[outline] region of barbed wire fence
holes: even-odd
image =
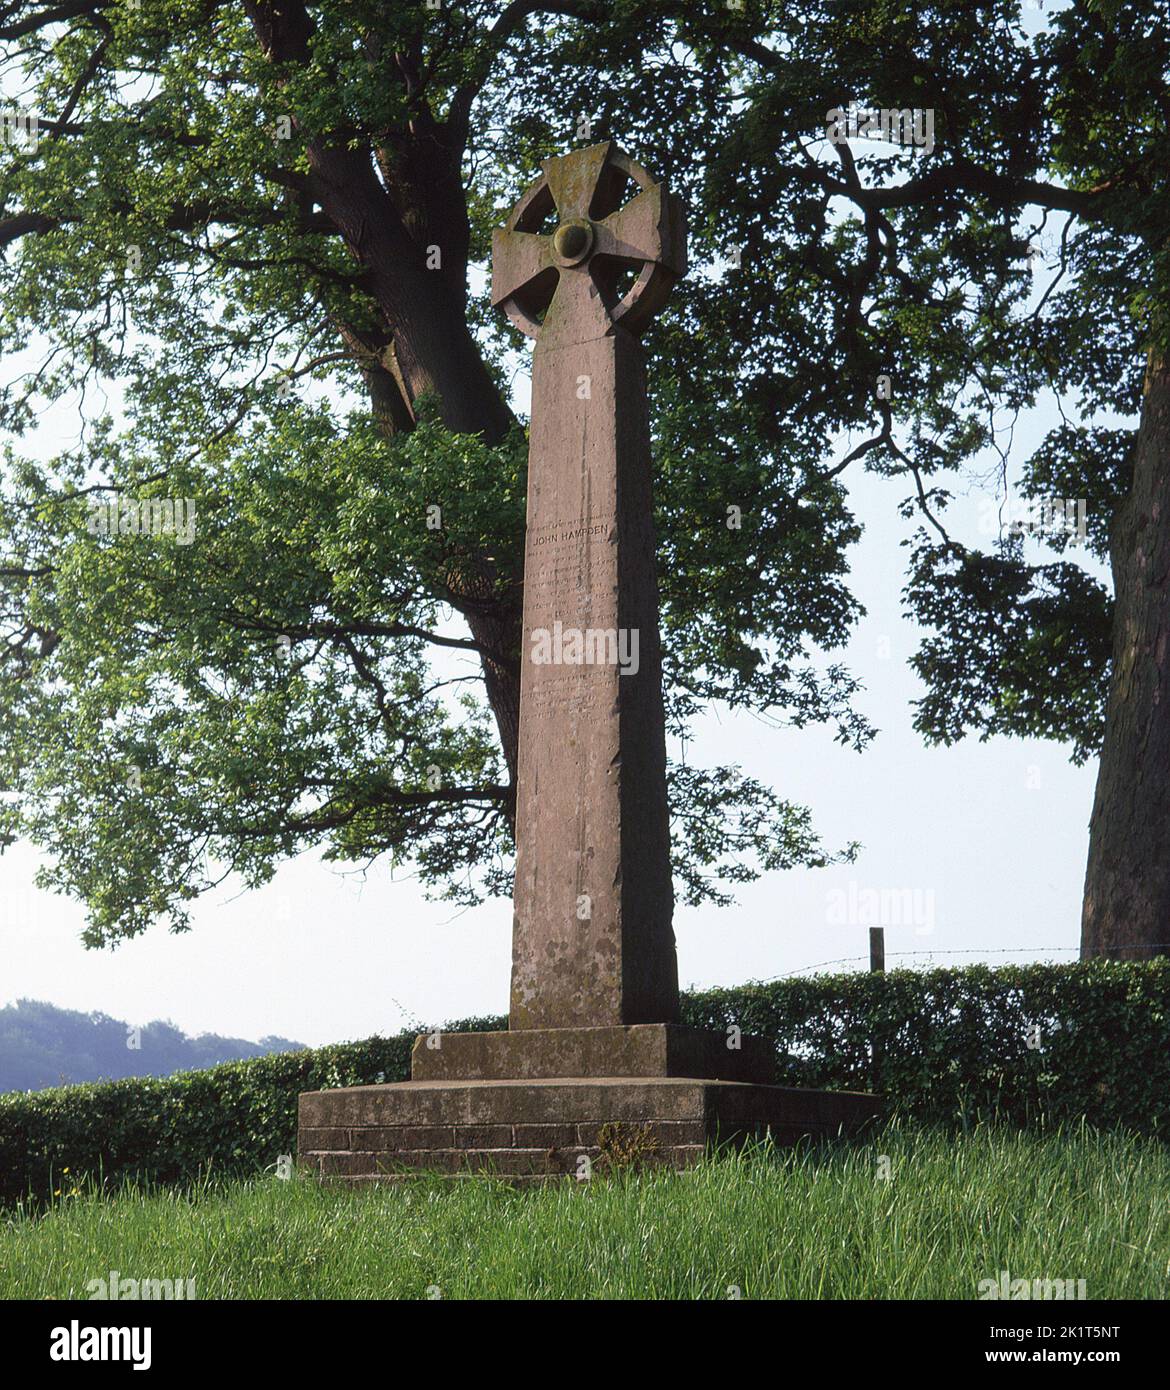
[[[935,957],[1009,955],[1016,954],[1033,955],[1038,958],[1036,963],[1043,963],[1043,956],[1060,953],[1072,953],[1082,956],[1086,953],[1080,946],[1023,947],[1013,948],[970,948],[939,950],[922,949],[886,952],[883,943],[879,949],[883,964],[885,959],[928,956]],[[751,982],[757,984],[765,984],[821,971],[837,965],[849,965],[868,961],[875,972],[883,967],[874,965],[874,952],[871,946],[871,954],[840,958],[802,967]],[[1094,954],[1105,955],[1117,950],[1153,950],[1170,952],[1170,942],[1162,943],[1129,943],[1123,948],[1099,948]],[[879,928],[870,930],[883,931]]]

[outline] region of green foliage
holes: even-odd
[[[1170,959],[1142,962],[1093,961],[1070,964],[967,968],[807,977],[685,996],[683,1020],[692,1026],[724,1030],[729,1025],[777,1039],[783,1083],[802,1086],[879,1091],[896,1112],[924,1122],[952,1123],[992,1118],[1023,1125],[1080,1119],[1170,1138]]]
[[[953,744],[974,728],[984,740],[999,733],[1068,741],[1074,763],[1081,764],[1098,752],[1104,730],[1108,669],[1111,649],[1113,601],[1102,584],[1073,563],[1026,564],[1019,538],[1006,542],[990,553],[935,542],[920,533],[905,594],[920,620],[932,629],[910,662],[928,689],[916,703],[914,726],[934,743]]]
[[[730,1025],[776,1040],[783,1084],[833,1089],[879,1090],[895,1113],[917,1122],[967,1126],[987,1118],[1030,1127],[1077,1120],[1164,1137],[1170,1134],[1170,959],[1140,962],[1097,962],[797,978],[683,996],[684,1023],[723,1032]],[[240,1176],[273,1167],[281,1155],[296,1153],[296,1096],[307,1090],[408,1079],[414,1033],[262,1058],[156,1080],[139,1079],[0,1096],[0,1201],[39,1200],[61,1187],[65,1167],[72,1185],[88,1179],[116,1185],[132,1180],[187,1185],[203,1175]],[[478,1018],[450,1026],[480,1032],[507,1027],[503,1018]]]
[[[20,828],[54,850],[41,882],[85,899],[90,944],[139,933],[160,917],[183,929],[191,899],[231,870],[253,886],[268,879],[280,858],[316,844],[332,859],[411,856],[429,882],[463,881],[473,865],[495,874],[511,840],[499,800],[506,774],[485,712],[465,692],[478,678],[453,669],[444,681],[427,663],[443,577],[483,546],[500,548],[499,583],[512,582],[507,563],[523,525],[522,436],[492,448],[423,420],[410,435],[386,439],[360,414],[339,434],[329,411],[284,408],[240,438],[170,468],[172,483],[193,504],[198,541],[190,548],[159,537],[89,534],[83,501],[66,490],[21,499],[59,531],[53,575],[30,579],[24,601],[54,638],[48,679],[5,684],[23,705],[0,750],[0,779],[26,793]],[[167,464],[118,439],[125,489]],[[442,530],[428,528],[426,510],[442,498]],[[466,642],[452,637],[451,652],[466,657]]]
[[[394,412],[394,345],[405,326],[453,342],[466,320],[500,393],[515,373],[515,334],[468,289],[468,264],[487,261],[491,231],[541,159],[580,141],[565,124],[603,57],[615,70],[593,138],[644,131],[634,153],[694,197],[694,221],[705,228],[722,190],[704,190],[697,152],[720,150],[729,130],[722,94],[743,68],[710,47],[738,16],[698,20],[676,6],[623,5],[601,16],[513,16],[491,37],[499,4],[394,8],[375,1],[312,6],[305,61],[266,54],[256,10],[207,18],[186,0],[83,11],[63,35],[33,6],[15,6],[0,64],[47,125],[37,150],[21,151],[1,175],[0,352],[44,361],[0,390],[0,423],[13,438],[0,475],[0,612],[10,637],[0,656],[0,785],[13,790],[0,835],[28,837],[47,853],[42,883],[86,902],[90,945],[137,934],[156,921],[185,929],[193,899],[229,874],[259,885],[282,859],[311,845],[347,862],[408,861],[432,890],[466,903],[510,888],[510,784],[482,688],[484,659],[515,673],[524,498],[523,430],[452,433],[422,392]],[[687,309],[659,344],[655,409],[666,689],[672,730],[720,700],[798,725],[826,719],[856,748],[873,732],[852,704],[858,687],[844,667],[813,662],[813,648],[842,646],[860,610],[846,589],[844,549],[859,533],[837,484],[817,479],[818,456],[841,413],[810,407],[782,428],[740,386],[715,309],[727,296],[715,281],[693,291],[713,317]],[[676,798],[675,849],[686,900],[730,900],[720,885],[757,876],[771,864],[829,860],[802,811],[737,769],[689,767],[674,782],[726,818],[716,845]],[[199,518],[196,544],[84,534],[86,499],[190,498]],[[385,200],[374,220],[402,227],[392,256],[370,264],[361,227],[324,211],[322,157],[350,182],[375,165]],[[451,317],[441,323],[422,305],[389,317],[375,281],[399,291],[430,245],[439,246]],[[31,440],[39,418],[81,407],[81,443],[46,459]],[[496,604],[499,641],[467,641],[457,619]],[[647,113],[643,53],[655,52],[655,110]],[[488,574],[492,588],[467,601],[467,578]],[[682,30],[708,76],[702,78],[676,42]],[[762,327],[744,315],[734,351]],[[678,111],[693,112],[685,141],[673,130]],[[742,508],[742,529],[726,526],[728,504]],[[441,532],[425,525],[430,506],[442,507]],[[278,13],[295,28],[297,4]],[[800,333],[798,305],[784,322]]]

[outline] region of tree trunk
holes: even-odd
[[[1112,666],[1104,737],[1090,829],[1090,843],[1082,913],[1082,958],[1140,959],[1170,953],[1170,578],[1170,367],[1163,353],[1152,353],[1148,364],[1131,493],[1119,512],[1112,538],[1112,561],[1116,596]]]
[[[401,402],[382,399],[381,410],[403,427],[421,395],[437,396],[443,421],[451,431],[480,435],[490,444],[500,441],[515,421],[468,326],[464,296],[469,230],[461,172],[462,144],[450,143],[424,103],[396,149],[377,152],[384,183],[375,174],[373,149],[309,138],[304,146],[310,171],[305,189],[322,208],[365,273],[364,287],[378,308],[391,342]],[[477,571],[454,577],[447,598],[467,621],[474,639],[480,644],[487,697],[495,719],[511,782],[515,781],[518,740],[521,625],[520,586],[503,595],[495,593],[494,566],[485,556]],[[246,0],[245,7],[263,50],[274,62],[308,65],[314,24],[303,0]],[[411,144],[421,136],[428,145],[424,156]],[[430,246],[439,252],[438,266],[430,266]],[[419,54],[402,54],[408,67]]]
[[[500,395],[467,324],[464,304],[453,296],[435,274],[393,269],[377,257],[371,277],[374,292],[393,337],[394,353],[411,409],[419,395],[431,391],[440,398],[443,422],[455,432],[478,434],[491,444],[502,439],[515,420]],[[503,594],[496,592],[494,564],[484,556],[477,569],[450,576],[448,599],[465,620],[473,637],[484,650],[481,657],[487,697],[494,716],[511,782],[516,778],[518,741],[522,591],[518,585]]]
[[[442,596],[463,615],[476,642],[480,644],[486,691],[492,709],[511,781],[515,782],[518,744],[522,589],[502,594],[495,592],[493,563],[482,556],[473,573],[449,576],[448,590]],[[373,340],[364,339],[348,324],[338,323],[338,332],[357,358],[364,377],[372,410],[389,435],[410,429],[414,422],[408,391],[389,337],[375,335]],[[466,333],[466,320],[461,318],[462,330]],[[394,371],[385,363],[388,354]]]

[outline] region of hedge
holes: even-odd
[[[1150,961],[987,967],[797,978],[684,995],[683,1019],[692,1026],[771,1036],[777,1040],[780,1082],[796,1086],[879,1090],[895,1112],[925,1123],[968,1124],[984,1118],[1028,1126],[1073,1120],[1170,1137],[1170,958]],[[42,1198],[84,1176],[107,1182],[185,1183],[204,1175],[239,1176],[260,1172],[295,1150],[296,1098],[303,1090],[408,1079],[412,1033],[259,1058],[156,1079],[140,1078],[0,1096],[0,1202]],[[507,1026],[502,1018],[479,1018],[447,1026],[480,1030]]]
[[[875,1090],[887,1097],[893,1110],[925,1123],[968,1123],[988,1118],[1026,1126],[1084,1119],[1093,1124],[1170,1138],[1170,957],[1138,962],[1098,961],[1060,965],[1043,964],[807,977],[690,995],[683,1000],[686,1023],[723,1030],[729,1025],[778,1039],[781,1081],[796,1086]]]

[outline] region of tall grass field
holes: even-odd
[[[71,1189],[67,1172],[49,1210],[8,1213],[0,1230],[0,1298],[88,1298],[114,1281],[171,1280],[200,1299],[442,1298],[451,1299],[979,1299],[1009,1281],[1069,1281],[1089,1299],[1170,1297],[1170,1150],[1153,1141],[1078,1129],[1040,1133],[988,1128],[965,1134],[891,1127],[867,1145],[771,1150],[764,1146],[711,1157],[691,1172],[635,1171],[520,1190],[488,1177],[452,1180],[426,1178],[354,1192],[276,1176],[180,1191],[124,1191],[108,1197]]]

